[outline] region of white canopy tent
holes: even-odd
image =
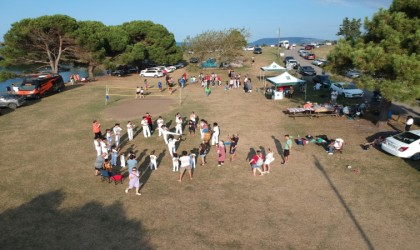
[[[292,86],[305,83],[305,81],[297,78],[291,75],[287,72],[285,72],[275,77],[273,77],[267,78],[267,82],[268,81],[277,87],[284,86]]]
[[[260,70],[260,82],[262,79],[263,83],[264,88],[265,86],[265,73],[266,71],[271,72],[282,71],[286,71],[286,68],[283,67],[279,65],[275,62],[274,62],[268,66],[261,67]]]

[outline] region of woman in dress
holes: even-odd
[[[219,141],[217,145],[216,144],[217,153],[217,157],[218,165],[219,167],[224,164],[224,163],[226,156],[226,149],[223,141]]]
[[[125,188],[125,193],[128,193],[129,190],[133,188],[135,188],[136,192],[136,195],[141,195],[140,191],[139,193],[140,184],[139,177],[140,179],[139,174],[136,167],[134,167],[129,175],[129,186],[126,190]]]

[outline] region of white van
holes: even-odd
[[[284,48],[288,49],[290,45],[289,46],[289,41],[287,40],[282,40],[284,41],[280,41],[279,44],[280,47],[284,47]]]

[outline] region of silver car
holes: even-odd
[[[7,107],[11,109],[16,109],[17,107],[21,106],[25,103],[25,99],[23,96],[8,94],[4,94],[0,95],[0,107]]]

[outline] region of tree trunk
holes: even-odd
[[[94,71],[96,67],[95,65],[89,65],[88,67],[88,71],[89,79],[94,80]]]
[[[380,111],[378,121],[377,120],[376,126],[379,128],[384,128],[387,126],[388,116],[392,103],[393,102],[386,99],[384,97],[381,101],[380,107]]]

